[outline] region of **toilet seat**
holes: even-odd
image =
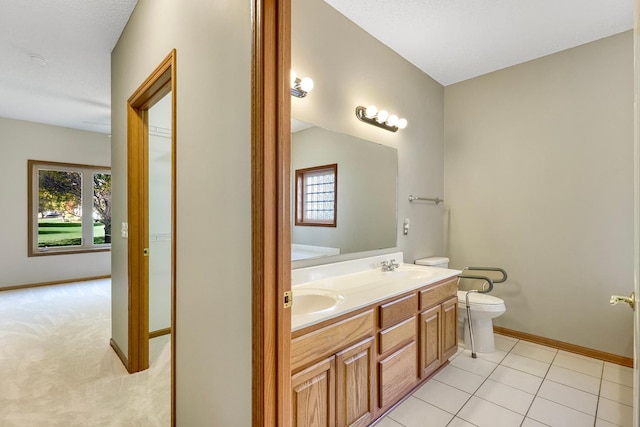
[[[503,299],[498,298],[490,295],[473,292],[474,293],[469,294],[469,298],[470,308],[475,311],[492,312],[506,311]],[[458,290],[457,293],[459,308],[466,309],[466,297],[467,291]]]

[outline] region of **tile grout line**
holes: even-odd
[[[528,417],[531,420],[546,426],[548,425],[528,416],[537,398],[565,408],[588,416],[593,417],[593,426],[597,426],[600,400],[603,399],[612,401],[621,405],[630,406],[613,399],[608,399],[601,396],[604,379],[604,374],[605,362],[600,366],[599,388],[597,394],[569,385],[549,379],[548,376],[552,367],[555,366],[577,374],[592,378],[599,378],[588,373],[558,365],[553,364],[559,360],[560,350],[551,348],[549,349],[555,351],[542,377],[527,371],[511,367],[503,364],[504,360],[511,354],[523,357],[527,359],[539,362],[546,363],[538,359],[514,352],[515,347],[523,340],[516,340],[498,363],[495,360],[479,358],[485,362],[489,362],[495,365],[487,375],[479,375],[471,369],[467,369],[451,364],[453,368],[479,376],[482,380],[472,393],[434,378],[432,380],[469,395],[454,414],[438,406],[413,395],[418,400],[453,416],[446,425],[449,426],[458,419],[477,427],[475,424],[459,416],[461,412],[469,403],[473,397],[523,417],[522,421],[519,426],[523,427]],[[491,380],[506,387],[508,387],[534,396],[524,415],[510,408],[491,401],[482,397],[477,394],[482,387],[487,384],[490,378],[500,366],[516,371],[536,377],[541,378],[541,382],[537,389],[533,394],[510,385],[495,380]],[[595,413],[591,414],[545,397],[539,395],[541,388],[546,381],[566,387],[576,391],[588,394],[597,398],[596,402]],[[462,350],[455,357],[451,359],[452,363],[457,357],[468,357],[465,354],[466,348],[461,346]],[[406,427],[405,425],[390,417],[389,418],[401,426]],[[624,387],[624,384],[613,383]],[[499,349],[501,352],[506,350]],[[467,368],[471,368],[470,364]]]
[[[599,405],[600,399],[606,400],[624,406],[631,408],[633,408],[633,407],[617,401],[609,399],[608,398],[599,396],[598,399],[597,408]],[[611,421],[609,421],[603,418],[598,418],[596,412],[596,421],[599,419],[604,421],[617,427],[625,427],[620,424],[617,424]]]
[[[544,380],[570,388],[574,390],[589,394],[598,397],[600,397],[599,391],[597,394],[578,388],[570,385],[564,384],[560,382],[545,378]]]
[[[470,395],[461,406],[455,414],[453,414],[453,418],[447,423],[447,426],[451,424],[458,416],[460,412],[471,399],[474,395],[480,399],[485,400],[475,395],[476,393],[488,379],[491,374],[495,371],[500,364],[496,364],[496,366],[475,390],[473,393],[469,393],[459,388],[443,382],[433,378],[428,381],[437,381],[445,385],[468,394]],[[467,349],[465,347],[465,350],[461,351],[455,357],[451,359],[449,367],[451,366],[462,371],[469,372],[473,374],[474,373],[461,368],[451,364],[451,360],[452,361],[457,358],[462,356]],[[474,426],[478,427],[478,426],[463,418],[459,418],[466,422]],[[450,414],[452,414],[442,408],[436,407]],[[429,403],[424,401],[418,397],[416,398],[426,403]],[[434,406],[436,405],[431,405]],[[504,408],[507,409],[509,408]]]
[[[588,392],[575,387],[560,383],[547,378],[547,376],[559,352],[557,351],[549,366],[545,375],[535,395],[534,400],[539,397],[539,398],[547,401],[584,414],[588,416],[593,416],[594,420],[594,427],[597,422],[597,411],[600,397],[600,393],[603,377],[600,377],[600,387],[597,395]],[[589,414],[578,409],[576,409],[558,402],[548,399],[538,395],[544,381],[547,381],[562,385],[573,389],[579,391],[593,395],[597,397],[596,406],[596,411],[594,415]],[[597,378],[597,377],[567,368],[564,368],[570,371],[582,374],[593,378]],[[533,404],[533,400],[527,412],[527,416]],[[604,370],[604,362],[603,364],[602,370]]]
[[[483,386],[496,369],[500,366],[506,367],[524,373],[538,377],[537,376],[528,372],[505,365],[501,364],[506,358],[511,353],[518,343],[523,340],[517,340],[514,344],[501,360],[491,372],[469,398],[461,408],[455,416],[454,420],[457,415],[471,398],[475,396],[479,399],[505,409],[518,415],[522,415],[523,419],[520,425],[522,426],[526,420],[529,411],[534,401],[537,396],[547,374],[550,369],[553,362],[558,353],[557,349],[551,362],[550,362],[544,377],[542,377],[542,381],[535,394],[533,394],[533,398],[531,403],[525,414],[521,414],[511,409],[485,399],[481,397],[476,395],[477,391]],[[532,394],[506,384],[500,383],[499,381],[495,381],[500,384],[528,394]],[[519,356],[525,357],[531,360],[540,361],[517,353],[512,353]],[[548,427],[548,425],[536,420],[535,421]],[[465,420],[471,424],[469,421]]]
[[[618,404],[622,406],[628,407],[629,408],[633,408],[633,406],[628,405],[622,402],[617,401],[606,397],[601,396],[597,396],[600,398],[604,400]]]
[[[490,403],[517,414],[521,415],[514,411],[501,405],[495,403],[482,398],[476,395],[477,391],[486,383],[489,378],[498,367],[501,366],[502,362],[511,352],[517,343],[522,340],[517,340],[511,348],[501,360],[501,362],[496,364],[495,368],[489,373],[482,382],[476,389],[469,397],[456,413],[453,419],[457,418],[460,412],[466,405],[470,401],[472,397],[475,397],[486,402]],[[469,424],[476,425],[463,418],[459,418],[469,423]],[[461,357],[459,356],[465,352],[463,352],[455,357]],[[523,423],[526,417],[526,415],[523,419]],[[465,369],[459,368],[457,368],[463,370]]]
[[[545,373],[544,378],[543,376],[539,386],[526,412],[524,417],[523,422],[527,419],[532,406],[538,396],[538,394],[547,376],[556,357],[557,357],[558,352],[556,349],[556,352],[553,357]],[[541,423],[540,421],[533,419],[536,421]]]
[[[615,400],[605,398],[601,396],[602,386],[604,380],[604,371],[605,363],[603,362],[601,369],[601,375],[597,377],[583,372],[557,365],[554,366],[566,369],[566,370],[593,378],[599,378],[599,389],[597,394],[592,393],[572,386],[548,379],[547,376],[559,352],[559,349],[554,356],[539,388],[535,395],[534,400],[538,397],[542,399],[589,416],[594,416],[594,427],[595,427],[598,419],[598,411],[600,399],[608,400],[626,406],[630,406]],[[544,381],[547,381],[562,385],[569,388],[596,396],[596,410],[594,415],[592,415],[582,411],[563,404],[543,397],[538,395]],[[533,402],[532,402],[525,416],[525,420],[533,403]],[[524,355],[519,355],[533,360],[537,360]],[[527,371],[519,371],[523,373]],[[620,427],[616,424],[617,427]],[[535,420],[539,422],[541,421]]]
[[[589,376],[593,378],[598,378],[602,379],[602,375],[601,377],[597,377],[587,373],[575,370],[569,367],[559,366],[561,365],[556,365],[557,367],[569,370],[578,373]],[[525,357],[525,358],[536,361],[541,362],[540,360],[524,355],[519,354],[517,353],[513,353],[519,356]],[[553,347],[547,347],[551,349],[556,350],[556,354],[551,362],[552,364],[556,357],[562,350],[558,349],[551,348]],[[572,355],[574,354],[566,351],[565,351],[565,353],[568,353],[569,357],[571,357],[578,358]],[[603,370],[604,368],[605,361],[599,361],[602,362]],[[543,345],[539,344],[537,344],[541,346]],[[593,360],[597,360],[599,359],[595,359]]]

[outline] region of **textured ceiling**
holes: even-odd
[[[0,116],[105,133],[110,133],[110,55],[135,5],[138,0],[0,0],[0,90]]]
[[[628,30],[633,27],[633,0],[325,0],[358,25],[424,71],[444,86]],[[110,133],[110,53],[138,0],[0,0],[0,116],[106,133]]]
[[[443,85],[448,85],[619,33],[633,28],[633,0],[386,0],[382,1],[360,0],[324,0],[366,31],[398,53]]]

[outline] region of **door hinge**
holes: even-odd
[[[149,248],[144,248],[143,251],[143,255],[146,256],[144,257],[149,256],[150,252]]]
[[[285,291],[284,294],[284,308],[288,308],[292,307],[293,301],[293,296],[292,291]]]

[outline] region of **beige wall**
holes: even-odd
[[[321,0],[292,0],[292,67],[299,76],[311,76],[315,83],[315,88],[305,99],[292,98],[292,117],[328,129],[397,148],[399,165],[398,192],[397,245],[404,253],[405,263],[420,257],[442,254],[443,206],[421,203],[408,204],[409,194],[427,197],[443,197],[443,87],[397,54],[365,32]],[[394,133],[363,123],[355,117],[355,106],[367,106],[372,104],[408,119],[408,128]],[[405,217],[411,218],[411,229],[407,236],[402,235],[402,223]]]
[[[58,281],[110,274],[110,252],[27,257],[27,231],[28,227],[27,208],[28,197],[27,182],[27,160],[38,160],[106,166],[110,166],[109,135],[24,121],[0,118],[0,133],[2,137],[3,149],[0,158],[0,190],[3,205],[0,211],[0,223],[4,224],[2,232],[2,244],[0,248],[0,287]]]
[[[177,307],[176,356],[177,394],[177,424],[181,426],[250,426],[251,414],[251,267],[250,244],[251,221],[250,168],[250,110],[251,30],[250,2],[235,2],[188,0],[140,0],[112,54],[112,153],[114,177],[114,223],[118,227],[127,218],[126,195],[126,100],[173,48],[177,48]],[[127,240],[114,237],[113,248],[113,337],[121,347],[127,348]]]
[[[508,282],[497,286],[495,293],[506,301],[507,312],[494,323],[508,328],[630,357],[632,353],[632,312],[624,307],[609,307],[610,294],[629,294],[633,281],[633,48],[631,31],[451,86],[445,87],[445,199],[451,211],[446,241],[453,266],[494,265],[504,267],[510,274]]]

